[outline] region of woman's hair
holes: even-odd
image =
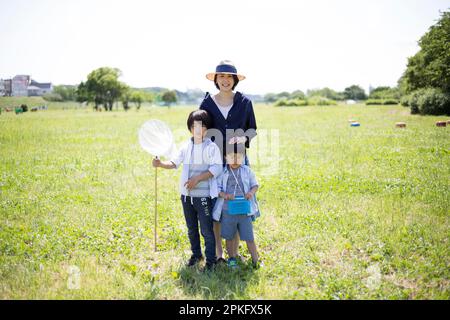
[[[239,80],[238,76],[233,74],[232,77],[233,77],[234,83],[232,89],[233,91],[239,82]],[[220,88],[217,82],[217,74],[215,74],[214,79],[214,83],[217,89],[220,90]]]
[[[209,130],[212,126],[212,121],[207,111],[203,110],[193,110],[189,115],[187,121],[187,125],[189,132],[194,123],[194,121],[201,121],[203,126],[205,126]]]

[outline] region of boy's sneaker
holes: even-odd
[[[207,272],[214,271],[215,265],[214,263],[209,263],[207,262],[204,267],[203,266],[202,272]]]
[[[237,261],[236,258],[229,258],[227,262],[228,267],[233,268],[233,269],[238,267]]]
[[[264,263],[262,261],[258,261],[255,263],[256,262],[252,262],[252,267],[255,269],[259,269],[263,267],[264,267]]]
[[[187,265],[189,267],[195,266],[198,263],[203,259],[203,256],[198,257],[194,256],[191,256],[191,257],[188,262]]]

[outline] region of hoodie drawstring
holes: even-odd
[[[189,196],[191,204],[192,206],[193,204],[193,197],[191,197]],[[184,195],[183,194],[184,198],[184,202],[186,203],[186,197],[188,196]]]

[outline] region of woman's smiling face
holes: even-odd
[[[217,83],[219,87],[220,91],[232,91],[232,90],[234,83],[233,75],[229,74],[223,74],[219,73],[218,75],[217,73]]]

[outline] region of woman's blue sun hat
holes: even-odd
[[[206,76],[207,79],[213,81],[216,74],[227,74],[236,75],[240,81],[244,80],[246,77],[237,73],[237,70],[233,62],[228,60],[222,60],[216,68],[216,72],[208,73]]]

